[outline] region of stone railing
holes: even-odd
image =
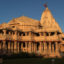
[[[59,40],[58,36],[40,36],[38,37],[34,36],[34,40],[37,41],[59,41]]]
[[[6,35],[0,34],[0,40],[5,40],[6,39]]]
[[[6,40],[12,40],[12,38],[13,40],[12,35],[6,35]]]
[[[17,39],[18,41],[22,41],[22,36],[18,36]]]
[[[47,36],[45,40],[48,41],[59,41],[59,37],[55,35],[56,36]]]
[[[23,36],[11,35],[4,35],[0,34],[0,40],[12,40],[25,41],[59,41],[61,39],[59,37],[55,35],[56,36]]]
[[[34,37],[30,36],[17,36],[17,40],[20,41],[59,41],[60,40],[58,36],[54,35],[56,36],[32,36]]]
[[[34,35],[34,39],[33,37],[34,41],[44,41],[45,40],[45,36],[37,36],[39,37],[35,36]]]
[[[31,36],[22,36],[21,39],[23,41],[32,41]]]
[[[12,36],[10,35],[6,35],[8,34],[4,35],[0,34],[0,40],[12,40]]]

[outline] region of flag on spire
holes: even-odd
[[[47,4],[42,5],[46,8],[47,8]]]

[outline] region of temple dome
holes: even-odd
[[[49,7],[47,7],[42,14],[40,22],[42,27],[48,29],[48,28],[59,31],[60,32],[62,32],[61,29],[58,24],[53,17],[52,13],[51,12],[48,8]]]

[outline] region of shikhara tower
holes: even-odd
[[[38,55],[41,55],[45,57],[51,57],[49,58],[54,57],[61,57],[64,55],[60,54],[64,52],[64,34],[63,34],[61,29],[58,24],[55,20],[50,11],[48,8],[49,7],[47,7],[42,14],[41,19],[40,21],[32,19],[33,18],[29,18],[24,16],[12,19],[10,22],[6,23],[0,24],[0,53],[18,53],[23,52],[34,53]]]

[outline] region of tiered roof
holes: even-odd
[[[52,31],[50,32],[54,31],[58,31],[62,33],[61,29],[58,24],[53,17],[49,9],[47,7],[42,14],[41,19],[40,21],[34,19],[24,16],[12,19],[10,22],[1,24],[0,27],[0,29],[5,29],[3,28],[11,29],[15,30],[13,29],[17,30],[26,31],[30,31],[41,32],[46,31],[44,32],[48,32]],[[39,26],[42,26],[42,28],[39,28]]]

